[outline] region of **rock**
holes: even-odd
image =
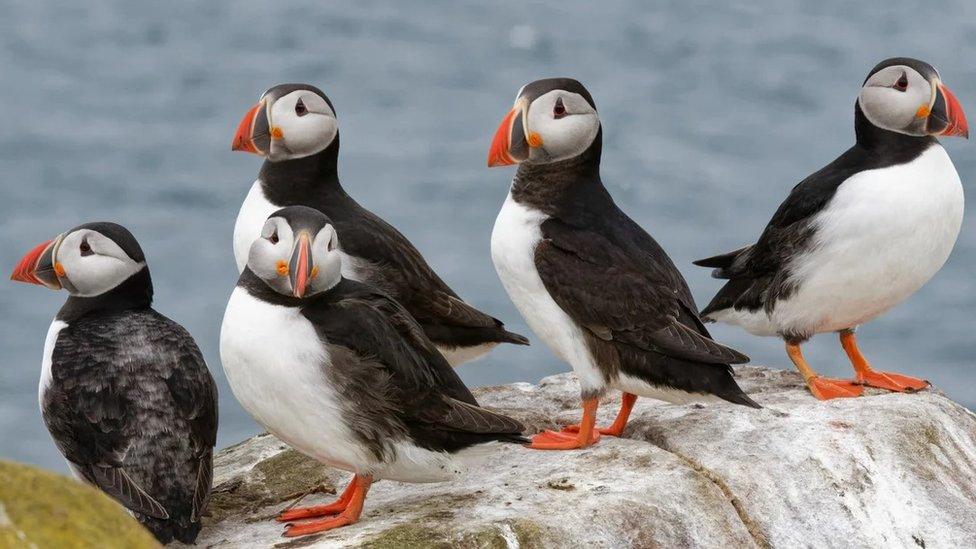
[[[160,546],[153,536],[146,530],[120,505],[97,489],[69,478],[11,462],[0,461],[0,548],[65,548],[80,547],[119,548],[155,548]]]
[[[644,547],[976,547],[976,416],[933,389],[910,395],[871,390],[863,398],[819,402],[808,394],[798,373],[743,366],[736,373],[743,388],[766,408],[759,410],[728,404],[672,405],[640,398],[623,439],[606,438],[589,450],[569,452],[531,451],[515,445],[494,445],[482,464],[459,482],[421,485],[381,481],[370,491],[361,523],[320,535],[289,540],[281,537],[282,525],[270,520],[300,492],[315,490],[302,504],[330,501],[351,475],[317,465],[265,434],[221,452],[216,460],[214,511],[198,542],[217,547],[254,546],[305,547],[561,547],[565,546]],[[523,383],[478,389],[479,402],[522,419],[532,431],[578,421],[578,386],[570,374],[544,378],[537,386]],[[601,404],[600,423],[609,423],[619,405],[619,395],[611,395]]]

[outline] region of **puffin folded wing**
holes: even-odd
[[[449,397],[443,396],[443,401],[446,407],[443,414],[437,420],[438,424],[453,430],[481,434],[519,434],[526,428],[519,421],[504,415],[467,403]]]
[[[719,364],[741,364],[749,362],[749,357],[735,350],[720,344],[672,318],[664,327],[654,331],[638,333],[639,339],[631,338],[625,338],[625,342],[640,342],[642,347],[653,345],[659,351],[672,357],[701,362]]]
[[[123,468],[109,465],[91,465],[87,466],[79,466],[90,480],[105,492],[131,511],[160,519],[169,519],[169,514],[163,506],[132,479]]]

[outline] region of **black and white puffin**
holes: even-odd
[[[10,279],[69,291],[69,297],[52,322],[45,342],[39,390],[40,407],[45,424],[73,473],[107,493],[125,507],[164,544],[176,539],[189,544],[196,539],[211,490],[213,449],[217,430],[217,390],[196,343],[183,327],[151,308],[153,289],[145,257],[136,239],[127,229],[114,223],[98,222],[80,225],[34,248],[19,262]]]
[[[935,136],[968,136],[967,122],[961,106],[930,64],[914,59],[894,58],[880,62],[866,77],[855,104],[855,144],[835,160],[797,184],[783,202],[755,244],[725,254],[694,262],[701,266],[714,268],[713,277],[729,280],[702,312],[703,318],[737,325],[756,335],[783,337],[788,355],[803,376],[811,392],[819,399],[860,396],[864,385],[895,391],[916,391],[929,385],[921,379],[873,370],[858,349],[854,333],[855,328],[892,308],[922,287],[945,264],[960,231],[964,206],[963,189],[955,167]],[[799,345],[816,333],[837,332],[856,373],[854,381],[819,377],[803,359]]]
[[[583,409],[582,423],[560,432],[547,431],[534,437],[532,447],[543,449],[572,449],[593,444],[601,434],[620,436],[637,395],[675,402],[723,399],[735,403],[758,407],[734,381],[730,364],[748,362],[747,356],[713,341],[698,317],[697,309],[687,284],[663,249],[616,205],[600,179],[601,125],[591,94],[575,79],[556,78],[535,81],[520,89],[514,107],[498,127],[487,158],[489,167],[520,163],[506,200],[497,218],[491,238],[492,259],[505,289],[535,334],[575,370],[580,380]],[[624,403],[614,423],[607,429],[593,429],[598,400],[609,388],[624,391]]]
[[[234,249],[239,271],[243,271],[252,242],[258,237],[267,217],[282,207],[300,205],[312,207],[326,214],[342,236],[344,276],[381,289],[403,305],[414,317],[452,365],[456,366],[482,356],[499,343],[529,344],[523,336],[505,330],[501,322],[466,303],[437,275],[407,238],[389,224],[361,206],[345,192],[339,180],[337,168],[339,138],[336,114],[331,102],[319,88],[304,84],[282,84],[269,89],[241,121],[232,145],[232,149],[258,154],[266,159],[241,208],[234,230]]]
[[[221,358],[229,384],[243,407],[270,432],[299,451],[323,463],[356,474],[341,497],[333,504],[288,510],[277,517],[284,522],[323,517],[287,527],[286,536],[306,535],[357,522],[368,490],[374,479],[390,479],[407,482],[440,482],[462,474],[470,447],[493,441],[525,443],[520,422],[482,408],[406,309],[378,289],[343,277],[342,254],[336,230],[325,214],[305,206],[294,206],[272,213],[251,247],[245,268],[228,304],[221,329]]]

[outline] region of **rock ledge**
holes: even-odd
[[[565,546],[644,547],[976,547],[976,416],[934,389],[907,396],[871,390],[864,398],[819,403],[806,392],[798,373],[749,366],[736,369],[741,386],[766,408],[759,410],[728,404],[671,405],[648,399],[639,399],[624,439],[606,438],[590,450],[571,452],[530,451],[514,445],[496,445],[481,466],[460,482],[414,485],[381,480],[370,492],[361,523],[321,535],[290,540],[280,537],[283,526],[270,519],[296,497],[311,491],[302,504],[331,500],[350,474],[320,466],[264,434],[222,451],[216,459],[215,488],[210,520],[198,543],[218,547],[257,546],[300,547],[561,547]],[[538,385],[520,383],[476,390],[481,404],[502,410],[524,421],[531,431],[578,421],[578,386],[570,373],[544,378]],[[620,403],[616,394],[602,402],[600,419],[609,423]]]

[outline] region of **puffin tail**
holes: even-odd
[[[503,329],[503,338],[502,342],[514,344],[519,345],[530,345],[529,339],[519,334],[509,331]]]
[[[762,406],[749,397],[746,393],[740,389],[736,383],[737,390],[726,394],[718,395],[723,399],[730,402],[758,409],[762,409]]]
[[[200,520],[192,520],[188,513],[185,515],[177,516],[166,519],[160,519],[143,515],[139,515],[139,520],[154,536],[159,542],[165,545],[173,541],[174,539],[184,544],[193,545],[197,538],[202,527]]]
[[[712,277],[722,279],[731,278],[732,275],[728,271],[739,257],[744,253],[751,249],[752,245],[749,245],[730,252],[699,260],[693,261],[693,265],[704,267],[713,268]]]

